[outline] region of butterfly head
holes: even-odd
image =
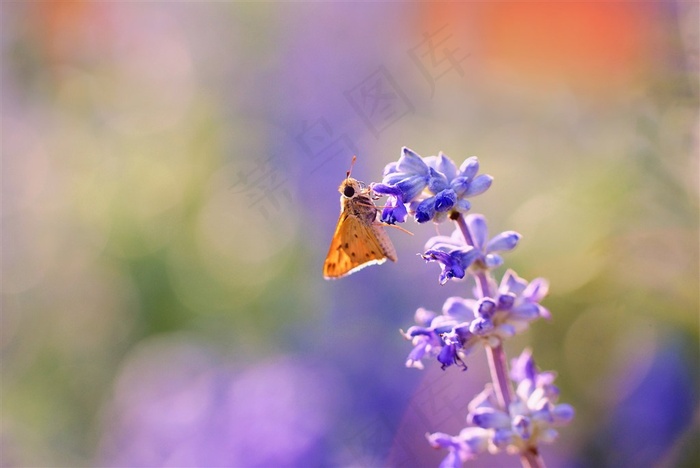
[[[341,199],[352,199],[363,193],[367,190],[365,185],[361,182],[357,180],[350,177],[347,177],[341,184],[338,191],[342,194]]]

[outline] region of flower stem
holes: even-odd
[[[486,346],[486,352],[492,380],[497,399],[504,411],[509,412],[509,407],[513,397],[513,391],[508,376],[507,358],[501,343],[494,347]],[[474,275],[481,298],[490,297],[495,299],[491,287],[492,282],[489,271],[484,269],[476,271]],[[521,453],[521,463],[524,468],[546,468],[544,461],[536,450],[529,450]],[[466,243],[471,246],[476,248],[473,238],[468,225],[462,214],[458,214],[450,218],[456,223],[464,237]]]
[[[476,282],[482,297],[493,297],[491,290],[489,279],[489,275],[487,270],[480,270],[475,273]],[[476,248],[476,246],[470,231],[469,227],[460,212],[457,215],[452,217],[463,235],[467,244],[468,245]]]
[[[505,353],[501,344],[495,347],[486,346],[486,351],[495,392],[500,404],[505,411],[508,411],[512,394],[512,389],[508,377],[507,361]],[[481,297],[489,297],[494,298],[491,288],[490,273],[486,270],[478,270],[475,274],[477,284]],[[459,228],[464,237],[466,243],[472,247],[476,248],[472,235],[464,217],[460,213],[452,217]]]
[[[520,457],[523,468],[547,468],[542,458],[537,451],[524,451]]]
[[[491,376],[499,403],[507,413],[511,400],[511,387],[508,379],[507,372],[506,356],[501,343],[496,347],[487,346],[486,350]]]

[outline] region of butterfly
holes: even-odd
[[[378,209],[375,205],[372,196],[372,190],[360,181],[350,177],[350,171],[348,171],[345,179],[339,187],[341,210],[337,224],[323,268],[323,275],[325,279],[336,279],[353,273],[367,266],[384,263],[388,259],[392,261],[397,261],[396,250],[384,229],[384,224],[377,220]]]

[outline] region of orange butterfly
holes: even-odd
[[[397,258],[395,249],[383,227],[385,225],[377,220],[378,210],[372,199],[372,191],[361,182],[350,177],[350,171],[348,171],[345,179],[339,187],[341,208],[340,215],[323,268],[323,275],[325,279],[336,279],[353,273],[367,266],[384,263],[388,259],[395,262]]]

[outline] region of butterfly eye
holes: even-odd
[[[354,188],[350,186],[346,186],[343,191],[343,195],[348,198],[352,198],[353,197],[355,193],[355,189]]]

